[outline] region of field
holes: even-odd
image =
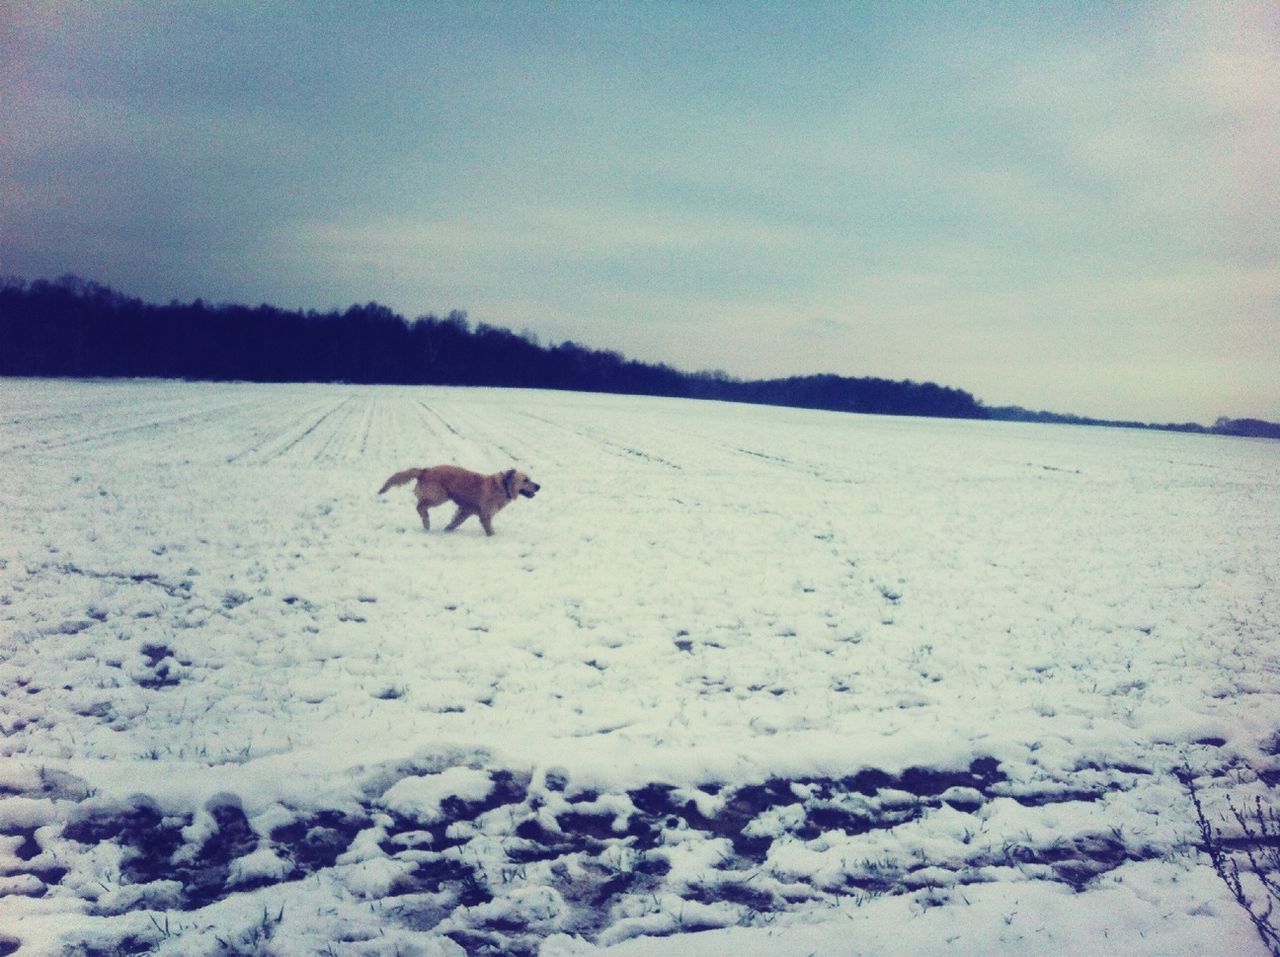
[[[869,417],[673,400],[499,390],[0,380],[0,954],[196,954],[453,955],[1260,954],[1266,951],[1204,856],[1182,775],[1193,776],[1214,814],[1280,768],[1280,443],[1060,426]],[[445,461],[491,472],[515,464],[543,486],[497,515],[492,539],[472,520],[453,533],[422,530],[406,488],[374,494],[393,470]]]

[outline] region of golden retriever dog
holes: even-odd
[[[411,468],[395,473],[383,485],[378,494],[384,494],[388,489],[416,480],[414,491],[417,501],[417,510],[425,529],[430,530],[428,510],[451,499],[458,509],[444,531],[453,531],[472,515],[477,515],[487,536],[493,536],[492,517],[518,496],[533,498],[540,486],[523,473],[511,468],[504,472],[485,475],[451,465],[441,465],[427,468]]]

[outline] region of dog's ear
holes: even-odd
[[[505,494],[508,499],[514,498],[516,493],[514,485],[517,474],[516,469],[512,468],[505,472],[502,479],[502,486]]]

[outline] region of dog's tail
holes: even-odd
[[[419,468],[409,468],[396,473],[389,477],[378,492],[379,496],[389,489],[397,486],[402,485],[419,478],[423,470]]]

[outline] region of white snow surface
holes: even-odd
[[[1280,444],[1204,435],[851,415],[692,401],[513,390],[7,379],[0,390],[0,954],[549,954],[554,955],[1265,954],[1250,924],[1209,867],[1179,772],[1194,774],[1209,804],[1258,790],[1256,772],[1276,770],[1280,719]],[[473,520],[447,535],[448,506],[423,531],[406,488],[374,494],[392,471],[440,463],[527,471],[543,489],[498,513],[492,539]]]

